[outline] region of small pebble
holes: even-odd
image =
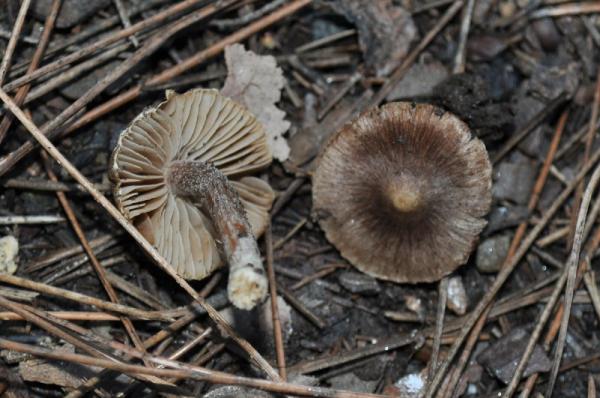
[[[519,204],[527,203],[529,198],[536,174],[536,170],[531,161],[523,159],[515,162],[506,161],[499,164],[494,173],[494,183],[492,191],[493,197],[497,200],[507,200]]]
[[[19,248],[18,240],[14,237],[9,235],[0,239],[0,273],[9,274],[14,274],[17,269],[16,258],[18,254]]]
[[[381,288],[378,282],[372,277],[365,274],[359,273],[352,271],[344,271],[339,275],[338,280],[341,285],[346,289],[351,292],[356,294],[371,295],[376,294],[380,292]]]
[[[496,235],[485,240],[480,244],[477,250],[476,260],[476,264],[479,271],[485,273],[491,273],[499,271],[505,259],[509,249],[510,243],[510,237],[506,235]]]
[[[468,300],[465,289],[464,285],[460,276],[457,276],[449,278],[447,290],[448,294],[447,307],[452,311],[458,315],[465,315],[468,305]]]

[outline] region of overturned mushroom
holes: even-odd
[[[467,126],[453,115],[430,105],[397,102],[369,111],[345,126],[333,136],[320,155],[313,179],[313,194],[314,210],[327,237],[353,265],[369,275],[392,281],[413,283],[438,280],[466,262],[478,235],[487,222],[483,218],[491,205],[491,166],[483,142],[471,136]]]
[[[182,277],[189,279],[203,279],[226,261],[229,266],[228,294],[231,302],[239,308],[250,309],[266,296],[267,282],[255,237],[260,235],[265,229],[274,195],[269,185],[261,179],[246,175],[267,166],[272,159],[262,125],[242,106],[212,90],[195,89],[182,94],[167,92],[167,100],[141,113],[121,135],[113,154],[111,176],[115,183],[114,197],[119,209],[162,254]]]

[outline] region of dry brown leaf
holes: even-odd
[[[275,58],[269,55],[263,56],[258,55],[251,51],[246,51],[243,45],[235,44],[225,48],[225,59],[228,69],[228,75],[221,93],[243,105],[256,116],[259,121],[264,125],[270,147],[275,158],[282,162],[288,158],[290,149],[283,135],[290,127],[290,122],[285,119],[286,114],[275,105],[280,99],[283,86],[285,82],[282,70],[277,65]]]

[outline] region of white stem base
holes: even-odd
[[[268,291],[268,281],[262,263],[256,242],[254,238],[249,235],[240,239],[229,261],[230,265],[230,270],[227,290],[230,302],[239,309],[250,310],[265,299]]]

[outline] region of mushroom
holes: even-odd
[[[268,166],[272,159],[263,127],[250,112],[232,100],[219,94],[217,90],[193,89],[181,95],[168,90],[164,102],[139,114],[120,136],[111,160],[111,177],[115,183],[114,198],[119,209],[157,249],[182,277],[188,279],[203,279],[226,262],[229,267],[228,294],[230,300],[237,308],[250,309],[265,298],[268,284],[255,237],[262,234],[268,222],[268,213],[275,195],[266,181],[247,175]]]
[[[466,262],[480,232],[486,224],[484,217],[491,206],[491,165],[484,145],[478,138],[472,138],[468,126],[453,115],[431,105],[397,102],[368,111],[344,126],[332,136],[317,160],[318,164],[313,177],[313,196],[314,212],[327,237],[354,266],[372,276],[386,280],[411,283],[437,281]]]

